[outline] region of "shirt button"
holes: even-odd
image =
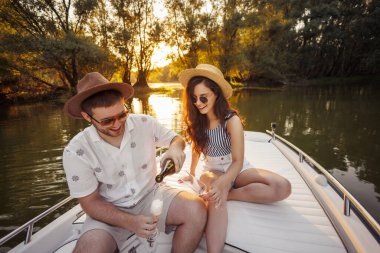
[[[223,156],[221,159],[222,160],[224,160]]]

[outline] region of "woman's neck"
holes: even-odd
[[[214,129],[215,128],[220,124],[220,120],[214,115],[214,117],[210,118],[208,117],[209,124],[208,128],[210,129]]]
[[[205,115],[207,116],[209,122],[216,121],[214,120],[219,120],[213,111],[211,111]]]

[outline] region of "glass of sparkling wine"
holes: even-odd
[[[163,197],[160,189],[159,184],[156,184],[154,190],[154,195],[153,200],[151,204],[151,208],[150,211],[152,216],[154,216],[159,217],[161,214],[163,206]],[[157,247],[157,240],[159,235],[159,231],[157,227],[153,233],[150,237],[147,238],[147,245],[146,243],[147,252],[152,253],[150,252],[155,252],[155,251]]]
[[[187,185],[197,194],[200,196],[204,195],[206,193],[207,189],[206,185],[198,179],[192,175],[187,171],[184,172],[186,172],[188,176],[190,176],[192,180],[190,181],[186,181]]]

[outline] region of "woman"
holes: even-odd
[[[291,186],[288,180],[268,170],[254,168],[244,157],[244,137],[242,124],[237,112],[231,109],[227,100],[232,96],[232,89],[230,85],[224,78],[220,70],[213,65],[201,64],[194,69],[188,69],[181,72],[178,79],[185,88],[184,95],[184,119],[186,126],[186,135],[192,144],[192,160],[190,170],[190,175],[195,176],[195,170],[201,154],[205,156],[205,164],[200,180],[206,185],[208,192],[202,196],[208,203],[208,220],[206,230],[207,251],[211,253],[216,252],[222,252],[226,238],[227,224],[227,217],[226,200],[233,200],[258,203],[268,203],[282,200],[289,196],[291,191]],[[180,179],[183,181],[192,180],[191,176]]]

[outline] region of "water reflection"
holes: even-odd
[[[181,95],[181,91],[176,91],[174,95],[169,96],[166,94],[147,94],[133,98],[131,108],[134,113],[139,114],[147,114],[152,116],[158,119],[164,126],[177,132],[181,132],[181,125],[182,105],[180,99]]]
[[[380,104],[379,98],[380,92],[379,88],[374,86],[354,86],[342,87],[336,86],[334,87],[322,87],[296,88],[279,92],[269,92],[255,91],[243,92],[236,95],[233,100],[243,116],[247,119],[245,129],[262,131],[269,128],[269,122],[274,121],[278,122],[278,133],[285,136],[310,155],[328,170],[339,177],[341,183],[365,206],[376,219],[380,221],[380,205],[376,199],[380,201],[380,174],[377,168],[380,161],[380,136],[379,132],[380,113],[378,109]],[[353,182],[352,178],[358,179]]]
[[[339,87],[320,87],[298,88],[279,91],[264,91],[252,90],[236,92],[231,99],[232,105],[238,109],[245,121],[245,130],[265,131],[273,121],[277,122],[279,134],[285,136],[329,170],[344,186],[350,190],[378,221],[380,221],[380,172],[378,168],[380,161],[380,137],[379,130],[380,114],[378,110],[380,103],[379,98],[380,89],[373,86],[359,86]],[[68,119],[62,112],[62,104],[47,102],[30,105],[11,106],[0,111],[0,191],[0,237],[6,234],[12,228],[25,222],[43,211],[68,195],[68,191],[62,165],[62,150],[71,138],[88,125],[85,121]],[[133,113],[141,113],[151,115],[168,128],[180,133],[182,112],[181,101],[181,89],[168,94],[153,93],[149,94],[135,94],[135,97],[127,102],[128,106]]]

